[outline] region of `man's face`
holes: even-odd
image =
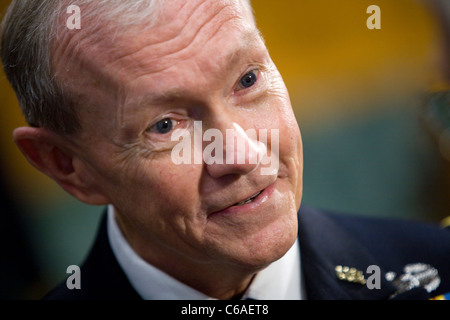
[[[175,1],[164,7],[157,24],[147,31],[131,28],[120,36],[101,32],[72,35],[56,46],[54,64],[61,80],[73,85],[80,97],[80,114],[83,130],[76,140],[79,167],[117,210],[117,220],[128,241],[143,258],[166,270],[182,265],[224,265],[243,268],[260,268],[281,257],[294,242],[297,235],[297,214],[302,194],[302,148],[300,134],[283,80],[270,58],[263,41],[245,9],[239,2],[221,1]],[[270,130],[279,130],[279,169],[270,175],[264,175],[251,164],[174,164],[170,153],[178,141],[170,141],[174,129],[185,129],[194,137],[194,121],[202,121],[202,131],[213,128],[223,133],[238,126],[245,130],[268,130],[268,153],[277,141],[271,140]],[[252,202],[239,206],[235,204],[261,192]]]

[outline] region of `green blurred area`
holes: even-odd
[[[432,6],[433,1],[395,0],[368,1],[364,0],[285,0],[279,1],[253,0],[257,21],[272,56],[286,82],[302,133],[304,145],[304,204],[358,214],[430,221],[438,221],[448,214],[447,160],[443,159],[427,124],[422,121],[427,94],[439,90],[449,89],[448,76],[443,70],[449,58],[445,50],[445,31]],[[14,202],[19,219],[17,223],[23,232],[14,234],[26,240],[23,246],[30,256],[30,277],[26,277],[27,267],[14,268],[15,261],[22,261],[14,254],[1,260],[10,274],[2,273],[1,285],[7,283],[0,292],[0,298],[38,298],[65,277],[67,266],[81,263],[93,239],[99,218],[104,208],[84,205],[63,192],[55,183],[29,165],[12,142],[11,133],[14,128],[24,125],[15,97],[4,76],[0,73],[0,103],[2,110],[0,139],[2,155],[0,162],[7,191],[3,194]],[[376,3],[381,9],[381,30],[368,30],[366,7]],[[15,250],[16,239],[4,239],[2,245]],[[1,0],[0,8],[3,12],[9,1]],[[6,206],[2,213],[8,216],[10,208]],[[5,230],[14,226],[2,224]],[[9,291],[17,283],[18,290]],[[20,278],[32,280],[20,282]]]

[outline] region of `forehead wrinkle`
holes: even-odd
[[[104,72],[105,60],[114,53],[114,46],[109,46],[106,51],[104,46],[100,46],[99,38],[109,38],[113,30],[107,27],[105,28],[97,24],[88,27],[85,21],[83,30],[60,32],[54,42],[52,47],[53,53],[52,63],[55,73],[55,77],[60,78],[60,83],[78,95],[82,95],[84,90],[78,89],[85,85],[92,87],[99,87],[100,84],[107,88],[115,88],[117,84],[115,78]]]
[[[130,38],[134,39],[137,37],[130,37],[130,33],[137,32],[140,31],[136,28],[123,34],[120,40],[126,39],[127,45],[132,48],[131,51],[122,50],[119,55],[118,53],[114,58],[113,64],[120,64],[121,61],[129,57],[131,58],[136,55],[141,51],[149,47],[162,45],[166,46],[172,42],[176,41],[180,37],[187,25],[187,21],[189,20],[193,13],[202,3],[198,4],[189,11],[185,12],[183,10],[187,3],[185,3],[176,11],[177,15],[171,19],[169,23],[164,25],[164,27],[160,25],[153,27],[146,31],[152,32],[152,36],[146,35],[149,37],[145,40],[151,44],[141,46],[141,41],[137,41],[132,45],[133,43],[129,41]],[[174,31],[166,32],[168,26],[174,26]],[[163,39],[158,39],[159,36]]]
[[[175,27],[177,35],[164,40],[152,41],[155,39],[143,39],[146,43],[141,46],[142,38],[128,37],[136,40],[139,45],[139,48],[132,44],[133,51],[126,52],[121,55],[116,57],[108,66],[112,69],[116,69],[115,72],[130,74],[137,78],[140,74],[160,72],[172,65],[172,60],[177,59],[181,60],[190,58],[191,49],[193,50],[198,47],[198,42],[201,41],[200,45],[204,45],[219,32],[222,27],[230,21],[238,18],[243,19],[243,18],[232,4],[228,3],[218,6],[216,2],[213,2],[213,9],[210,2],[204,2],[196,6],[192,14],[188,16],[187,21],[181,22],[182,28],[179,30]],[[216,23],[218,27],[212,27],[208,28],[208,26],[216,22],[217,19],[221,19]],[[153,34],[159,33],[161,26],[153,30]],[[202,33],[213,33],[204,37],[198,35]],[[126,39],[127,46],[130,46],[130,41]],[[232,8],[232,11],[228,10],[224,13],[227,8]],[[170,27],[170,24],[163,27]]]
[[[139,42],[129,41],[137,37],[128,37],[125,47],[120,45],[124,38],[130,35],[130,33],[139,34],[139,27],[132,26],[127,28],[125,33],[110,22],[103,20],[101,16],[90,16],[88,20],[83,20],[83,27],[81,30],[71,31],[64,27],[65,20],[59,19],[58,24],[63,27],[58,28],[57,38],[53,40],[52,47],[56,58],[52,59],[52,63],[56,76],[61,78],[61,82],[65,85],[72,84],[72,89],[76,90],[81,82],[97,85],[101,82],[105,87],[113,89],[121,84],[120,74],[115,70],[109,70],[108,65],[128,55],[133,55],[141,50],[138,46]],[[178,13],[175,20],[183,30],[192,11],[202,4],[198,3],[192,10],[185,13],[185,19],[180,19]],[[181,12],[188,2],[181,2],[181,8],[175,12]],[[124,48],[131,49],[131,52],[124,53]],[[177,38],[179,32],[175,32],[178,34],[172,37]],[[76,82],[73,78],[77,78]]]
[[[217,70],[216,72],[219,78],[223,78],[223,71],[229,72],[236,68],[237,62],[242,59],[246,52],[257,45],[258,40],[261,40],[259,30],[255,29],[244,31],[241,36],[242,40],[238,41],[239,46],[233,46],[228,53],[225,54],[223,60],[222,58],[223,63],[220,63],[210,62]],[[159,93],[152,92],[144,95],[135,105],[162,105],[179,100],[184,97],[188,99],[195,100],[198,94],[188,91],[187,88],[176,87],[172,87]],[[141,79],[148,75],[146,74],[133,80],[138,82]]]
[[[175,47],[171,51],[177,52],[179,46],[188,46],[193,39],[187,39],[189,42],[185,45],[182,43],[178,45],[173,45],[174,42],[182,42],[187,40],[183,36],[188,25],[188,20],[192,17],[192,13],[202,4],[200,3],[191,11],[185,12],[181,11],[185,5],[180,10],[177,14],[168,24],[158,25],[148,31],[145,38],[135,36],[138,34],[138,29],[129,30],[120,37],[118,41],[126,44],[126,46],[118,45],[121,50],[113,58],[108,64],[112,69],[115,65],[120,66],[125,61],[140,61],[135,57],[140,55],[142,51],[162,51],[161,56],[165,56],[171,53],[167,48]],[[144,40],[146,44],[142,45],[142,40]],[[195,36],[197,34],[197,30],[194,35]],[[166,50],[161,50],[162,47]]]
[[[111,38],[117,36],[117,30],[112,26],[107,23],[101,23],[102,19],[98,16],[99,20],[90,19],[83,23],[84,26],[82,30],[75,32],[71,32],[64,28],[58,28],[66,31],[58,34],[63,37],[63,41],[55,40],[55,45],[57,52],[63,59],[66,63],[66,70],[69,71],[69,63],[75,61],[79,62],[73,68],[83,67],[98,75],[107,68],[106,62],[115,60],[119,65],[121,60],[127,57],[135,61],[139,61],[139,59],[132,59],[148,46],[137,48],[140,41],[136,41],[134,46],[130,38],[134,39],[137,37],[128,37],[126,44],[126,48],[131,48],[132,52],[123,53],[125,46],[115,45],[111,45]],[[169,42],[177,41],[177,38],[183,38],[184,30],[190,30],[190,25],[189,21],[196,20],[193,13],[197,12],[203,4],[211,4],[208,2],[200,1],[188,11],[184,14],[185,18],[180,20],[179,16],[184,12],[183,8],[187,6],[188,2],[182,2],[181,8],[176,11],[175,19],[171,19],[171,21],[176,21],[181,27],[180,31],[175,30],[176,35],[163,40],[152,43],[148,49],[154,49],[150,47],[153,46],[164,45],[167,49]],[[165,52],[164,57],[168,58],[173,54],[186,50],[190,46],[202,29],[225,9],[233,5],[228,2],[220,6],[218,11],[213,11],[214,14],[196,28],[194,34],[186,38],[188,42],[179,44],[171,51]],[[235,17],[233,16],[220,25],[209,38],[213,38],[220,30],[223,24]],[[141,69],[142,65],[137,65],[135,69]],[[94,59],[99,55],[102,59]],[[200,11],[199,16],[203,16]],[[236,9],[233,13],[236,15]],[[57,59],[59,63],[61,59]]]

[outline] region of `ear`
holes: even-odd
[[[86,179],[85,173],[78,165],[76,170],[74,164],[74,154],[70,149],[67,138],[46,129],[30,127],[21,127],[14,130],[13,137],[15,142],[28,161],[36,168],[57,182],[62,188],[82,202],[93,205],[105,205],[109,203],[108,199],[102,193],[97,186],[88,182],[92,179]]]

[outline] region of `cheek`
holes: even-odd
[[[282,121],[287,124],[281,127],[279,137],[280,153],[280,157],[291,157],[296,159],[301,165],[303,158],[303,147],[301,135],[299,128],[296,121],[289,121]]]
[[[174,209],[183,208],[187,211],[194,210],[198,199],[198,181],[201,175],[197,167],[185,165],[177,165],[173,164],[169,156],[169,159],[165,159],[157,162],[153,161],[141,168],[137,173],[137,178],[133,183],[135,186],[135,192],[140,195],[140,202],[152,207],[151,209],[168,211],[168,209]]]
[[[273,114],[278,115],[275,119],[272,115],[272,128],[277,129],[279,133],[278,140],[271,141],[271,148],[274,148],[276,143],[278,143],[279,161],[279,177],[286,178],[290,186],[290,189],[295,199],[297,207],[299,208],[302,196],[303,162],[303,145],[300,130],[286,91],[284,95],[279,95],[273,96],[272,104],[273,108]]]
[[[260,128],[266,128],[270,130],[277,130],[278,135],[277,139],[271,139],[270,143],[274,148],[277,143],[280,155],[280,161],[284,158],[292,158],[298,160],[300,164],[302,161],[302,141],[299,127],[288,96],[287,91],[277,90],[278,94],[274,94],[270,96],[268,112],[265,116],[260,118],[259,122],[260,124]]]
[[[108,186],[108,192],[113,205],[121,212],[132,214],[131,218],[139,224],[147,224],[151,223],[162,224],[168,224],[184,215],[192,214],[199,208],[198,182],[201,175],[201,168],[185,165],[176,165],[171,161],[170,154],[161,154],[150,159],[141,158],[137,156],[121,160],[121,165],[109,166],[109,171],[106,164],[103,169],[104,184]]]
[[[177,247],[182,243],[196,241],[202,237],[202,232],[205,222],[200,210],[200,200],[198,189],[198,180],[201,175],[197,168],[186,165],[174,165],[169,159],[162,163],[154,161],[143,169],[138,170],[139,177],[129,183],[133,186],[121,195],[122,202],[116,205],[123,207],[117,210],[125,212],[135,231],[149,241],[158,243],[162,241],[170,246]]]

